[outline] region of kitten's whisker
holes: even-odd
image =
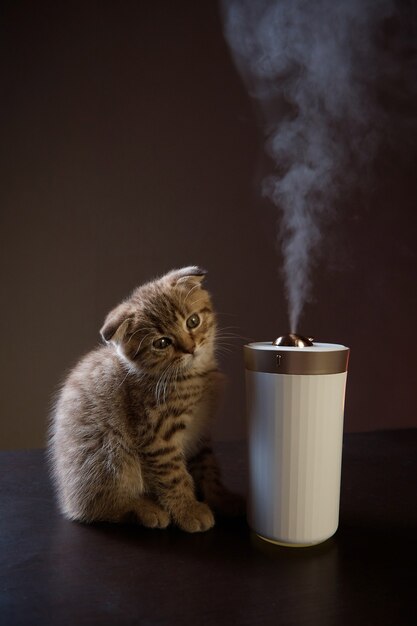
[[[181,371],[181,364],[179,363],[174,362],[173,366],[173,374],[171,380],[173,380],[177,379]],[[174,387],[174,391],[176,392],[177,399],[179,397],[179,393],[177,385],[175,385]]]
[[[216,343],[223,342],[229,343],[229,345],[232,345],[237,346],[242,345],[243,340],[245,342],[247,341],[240,338],[230,337],[224,336],[226,337],[216,337]]]
[[[177,368],[175,361],[174,362],[170,364],[170,367],[166,375],[166,378],[164,392],[164,402],[166,402],[166,393],[167,395],[169,385],[171,384],[177,372],[176,368]]]
[[[225,342],[217,344],[218,347],[222,348],[226,348],[231,351],[236,351],[236,350],[241,348],[241,346],[237,346],[233,344],[223,343]]]
[[[164,377],[165,375],[168,371],[172,364],[170,362],[168,365],[163,371],[160,376],[156,385],[155,392],[155,393],[157,404],[160,404],[160,397],[163,390],[163,387],[165,382]]]
[[[140,328],[136,330],[129,338],[127,342],[128,344],[134,336],[143,329],[141,328]]]
[[[219,328],[224,329],[240,329],[240,327],[238,326],[222,326]]]
[[[216,330],[218,332],[227,332],[231,334],[233,334],[237,336],[241,336],[241,334],[233,331],[238,330],[240,330],[236,327],[230,326],[218,326]]]
[[[215,354],[219,356],[228,356],[232,351],[225,349],[216,349]]]
[[[215,336],[220,337],[237,338],[239,339],[246,338],[245,336],[241,335],[235,333],[218,331]]]
[[[133,358],[135,358],[139,352],[142,345],[142,344],[147,337],[153,334],[154,331],[147,333],[141,340],[139,344],[137,349],[136,350],[134,355]]]
[[[144,327],[142,326],[136,330],[129,338],[127,342],[128,344],[134,336],[138,333],[145,330],[153,331],[154,329],[151,327]]]
[[[239,348],[240,350],[240,346],[239,346],[222,341],[223,342],[218,342],[215,347],[215,350],[223,350],[229,352],[234,352]]]
[[[121,382],[117,387],[118,390],[124,383],[131,372],[130,369],[127,369],[127,372],[125,376]]]
[[[168,369],[162,379],[161,390],[161,399],[163,404],[167,403],[166,402],[167,386],[168,386],[171,364],[170,364],[168,368]]]
[[[200,286],[199,282],[198,284],[194,285],[189,291],[185,297],[183,301],[183,303],[184,305],[186,301],[192,292],[196,289],[200,287]]]
[[[232,348],[237,349],[235,348],[240,348],[240,346],[238,346],[234,343],[230,343],[229,341],[219,341],[216,343],[216,347],[218,346],[223,347],[221,346],[225,346],[228,348]]]

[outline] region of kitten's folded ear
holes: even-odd
[[[173,270],[167,274],[165,278],[166,278],[174,285],[188,284],[193,285],[197,285],[202,283],[204,279],[207,274],[206,270],[200,267],[196,266],[188,266],[180,269]]]
[[[126,303],[122,303],[107,315],[103,326],[100,331],[102,338],[107,342],[120,342],[123,338],[129,325],[132,315],[130,307]]]

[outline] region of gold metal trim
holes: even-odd
[[[244,360],[246,369],[252,371],[281,374],[317,375],[343,373],[347,371],[350,349],[341,345],[340,349],[309,351],[303,348],[291,350],[269,349],[267,350],[260,348],[253,344],[244,345]]]
[[[327,540],[327,538],[312,542],[306,543],[297,543],[285,542],[269,538],[258,533],[255,535],[260,538],[260,539],[269,543],[275,545],[282,547],[295,548],[303,548],[315,546]]]

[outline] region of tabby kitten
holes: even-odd
[[[57,400],[50,427],[49,452],[60,508],[66,518],[88,522],[99,520],[120,522],[133,513],[139,522],[148,527],[165,528],[171,521],[187,532],[205,531],[214,525],[213,510],[239,509],[238,500],[222,486],[218,468],[210,446],[209,433],[210,419],[215,409],[222,380],[215,357],[216,319],[209,294],[201,285],[206,271],[193,266],[170,272],[161,278],[139,287],[107,316],[101,334],[106,343],[82,359],[67,378]]]

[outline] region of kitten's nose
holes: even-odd
[[[180,346],[181,350],[185,353],[194,354],[195,350],[195,345],[194,341],[190,340],[185,340],[185,339],[181,342]]]

